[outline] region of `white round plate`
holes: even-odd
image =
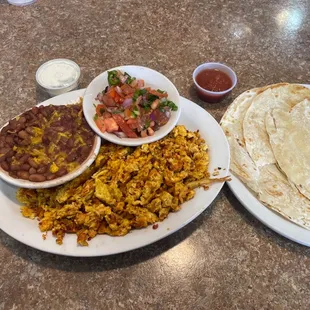
[[[198,189],[194,198],[183,204],[181,210],[175,213],[170,213],[167,219],[159,223],[159,227],[155,230],[150,226],[146,228],[133,231],[122,237],[113,237],[106,235],[99,235],[90,241],[88,247],[78,246],[76,240],[76,234],[66,234],[61,246],[56,244],[55,239],[49,231],[46,240],[42,240],[42,234],[39,229],[37,220],[33,220],[25,218],[20,214],[20,206],[16,200],[16,188],[0,180],[0,186],[1,190],[0,195],[0,228],[12,237],[27,245],[40,250],[61,255],[86,257],[93,256],[102,256],[124,252],[142,247],[152,243],[165,237],[180,229],[193,220],[209,206],[221,190],[223,183],[213,183],[208,190]],[[181,98],[182,114],[178,123],[184,125],[189,129],[193,131],[199,129],[201,135],[206,141],[209,146],[210,164],[209,170],[212,174],[215,168],[219,167],[223,168],[220,172],[219,177],[225,177],[228,173],[230,156],[228,143],[224,134],[220,126],[212,116],[202,108],[185,98]],[[83,95],[83,90],[70,92],[64,96],[68,96],[72,95],[72,99]]]
[[[130,66],[121,66],[107,70],[99,75],[90,83],[85,92],[83,103],[83,111],[86,119],[91,128],[101,137],[113,143],[128,146],[136,146],[157,141],[165,136],[174,128],[178,121],[181,114],[181,108],[179,103],[180,99],[179,93],[173,83],[166,77],[162,74],[152,69],[146,67],[129,65]],[[102,92],[108,85],[108,71],[119,70],[139,79],[143,79],[146,87],[150,87],[153,89],[160,89],[166,91],[168,94],[168,99],[174,102],[178,107],[178,111],[171,111],[171,116],[168,122],[153,134],[155,135],[142,138],[121,138],[112,133],[105,132],[101,132],[94,121],[94,116],[96,112],[95,106],[101,102],[95,100],[99,92]]]
[[[231,174],[231,181],[227,183],[230,188],[234,194],[247,210],[260,221],[268,227],[283,236],[293,241],[301,244],[306,246],[310,246],[310,231],[288,220],[274,212],[270,209],[263,205],[247,188],[237,177]],[[303,85],[309,88],[310,88],[310,85]]]
[[[49,188],[57,186],[65,183],[75,178],[84,172],[95,160],[99,152],[101,144],[101,138],[96,134],[92,149],[89,155],[79,167],[71,172],[63,176],[49,181],[39,182],[34,182],[27,180],[20,179],[11,177],[5,170],[0,167],[0,178],[14,186],[32,189]],[[81,91],[81,94],[74,97],[73,98],[72,93],[67,93],[60,96],[54,97],[47,100],[37,105],[38,106],[59,105],[72,104],[76,103],[83,94]],[[3,127],[7,125],[7,122]]]

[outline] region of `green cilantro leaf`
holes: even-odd
[[[135,101],[136,101],[138,97],[143,95],[148,91],[145,89],[140,89],[136,90],[132,98],[134,102]]]

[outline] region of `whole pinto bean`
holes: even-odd
[[[6,159],[6,155],[4,154],[0,154],[0,163],[4,162]]]
[[[48,174],[46,177],[47,180],[52,180],[56,178],[57,177],[56,174]]]
[[[15,119],[13,119],[9,121],[9,128],[12,132],[13,131],[16,129],[17,125],[17,120]]]
[[[57,172],[56,174],[58,178],[59,177],[60,177],[66,174],[67,173],[67,169],[65,167],[61,167]]]
[[[6,155],[10,150],[11,149],[7,147],[4,147],[0,148],[0,154],[5,154]]]
[[[19,145],[23,146],[27,146],[31,144],[31,140],[29,139],[25,139],[21,141],[20,140]]]
[[[1,168],[6,171],[9,171],[9,166],[7,162],[5,161],[4,160],[1,164]]]
[[[23,164],[27,162],[30,156],[30,154],[24,154],[19,160],[20,163]]]
[[[29,157],[31,158],[28,158],[28,161],[29,165],[35,169],[38,169],[39,165],[35,162],[33,158]]]
[[[35,115],[38,113],[39,109],[39,108],[35,106],[36,107],[32,107],[31,112]]]
[[[37,170],[32,167],[29,169],[29,174],[36,174],[37,172]]]
[[[67,157],[67,159],[66,157],[67,162],[72,162],[76,160],[77,156],[75,152],[71,152]]]
[[[13,151],[12,149],[6,154],[6,158],[11,158],[15,155],[15,151]]]
[[[43,175],[39,174],[35,173],[37,174],[33,174],[29,176],[29,180],[33,182],[42,182],[46,180],[46,177]]]
[[[20,165],[18,164],[11,164],[10,166],[10,170],[13,171],[20,171],[21,169]]]
[[[33,129],[33,127],[29,126],[30,127],[26,127],[25,131],[29,134],[32,135],[34,134]]]
[[[18,136],[23,139],[29,139],[30,138],[28,133],[24,130],[22,130],[18,132]]]
[[[12,136],[9,136],[5,137],[5,140],[6,144],[12,147],[14,145],[14,141]]]
[[[22,170],[25,171],[29,171],[29,170],[31,166],[28,164],[22,164],[21,167]]]
[[[39,174],[44,174],[47,170],[47,166],[43,166],[39,168],[38,167],[37,172]]]
[[[26,117],[22,116],[21,116],[18,121],[20,123],[25,123],[26,121]]]
[[[29,178],[29,172],[25,171],[18,171],[17,174],[18,177],[22,179],[28,180]]]

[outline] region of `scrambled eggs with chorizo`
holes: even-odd
[[[50,189],[18,189],[17,198],[23,205],[21,211],[23,216],[34,219],[39,218],[39,227],[42,232],[52,231],[57,243],[61,244],[66,233],[76,233],[78,245],[87,246],[89,241],[98,234],[107,234],[113,236],[125,236],[130,230],[146,227],[159,221],[163,221],[170,212],[178,211],[182,203],[193,198],[195,194],[194,188],[201,186],[207,187],[211,182],[208,170],[209,157],[206,143],[200,136],[199,132],[190,132],[183,126],[177,126],[169,135],[159,141],[134,148],[121,146],[110,143],[103,144],[94,164],[79,177],[63,185]]]

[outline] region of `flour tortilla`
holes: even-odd
[[[256,192],[258,191],[258,186],[257,182],[259,174],[255,164],[252,160],[245,147],[245,143],[243,133],[243,120],[245,115],[253,100],[258,94],[260,89],[256,88],[247,91],[238,96],[228,108],[223,117],[220,124],[225,134],[230,145],[231,159],[230,166],[230,170],[234,172],[241,180],[245,184]]]
[[[272,85],[264,90],[254,98],[251,105],[247,111],[243,121],[243,131],[247,150],[257,167],[263,167],[264,165],[275,164],[276,160],[269,141],[269,137],[265,125],[266,114],[273,109],[277,108],[288,111],[298,103],[305,99],[310,99],[310,91],[308,88],[295,84],[287,84],[284,83]]]
[[[286,175],[289,181],[295,185],[303,195],[310,199],[310,125],[310,100],[305,99],[289,111],[284,111],[281,109],[274,109],[266,115],[266,128],[269,136],[272,149],[278,164],[281,169]]]
[[[278,94],[268,91],[276,85],[273,85],[263,88],[252,89],[240,95],[229,107],[222,119],[221,124],[230,145],[231,155],[231,171],[238,176],[241,181],[250,189],[251,189],[259,200],[263,202],[266,206],[280,214],[286,218],[305,228],[310,230],[310,201],[302,195],[299,192],[295,187],[292,187],[288,180],[277,167],[275,157],[270,163],[258,166],[258,162],[253,161],[247,149],[244,137],[244,120],[249,110],[252,106],[257,97],[265,92],[273,97],[277,98]],[[267,132],[266,133],[266,142],[267,146],[273,155]],[[291,85],[285,84],[281,84],[281,86],[287,86],[292,89]],[[281,106],[286,108],[292,105],[283,105]],[[266,131],[265,125],[263,121],[264,130]],[[262,137],[258,135],[258,140]]]
[[[258,196],[259,200],[266,204],[269,208],[279,213],[284,217],[305,228],[310,230],[310,201],[301,194],[299,192],[296,188],[291,186],[286,177],[279,170],[276,165],[272,164],[273,165],[266,165],[260,169],[259,188]]]

